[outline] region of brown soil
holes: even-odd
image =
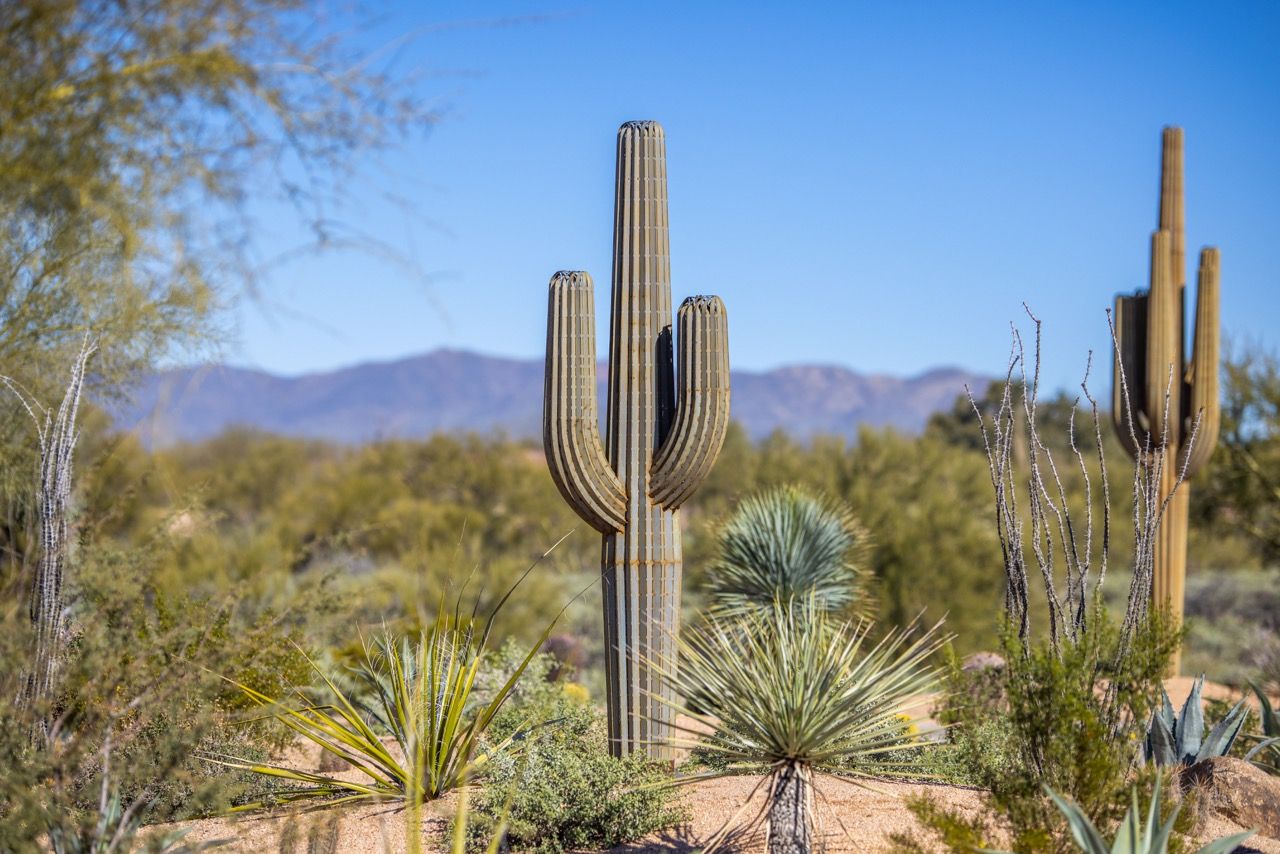
[[[905,803],[911,795],[929,794],[944,805],[973,815],[981,808],[980,792],[956,786],[879,782],[861,785],[826,776],[820,780],[817,804],[820,832],[829,853],[886,851],[892,832],[909,832],[917,827]],[[766,793],[759,777],[741,776],[707,781],[685,787],[680,793],[690,818],[687,823],[615,849],[619,852],[691,851],[702,846],[729,821],[736,830],[730,834],[730,850],[747,852],[764,851],[764,833],[757,821]],[[311,829],[332,812],[318,811],[297,816],[282,813],[241,818],[219,818],[187,823],[190,842],[229,838],[235,842],[220,850],[269,854],[281,850],[280,839],[290,822],[302,852]],[[336,851],[352,854],[397,854],[408,850],[408,814],[385,805],[340,806]],[[425,807],[418,831],[423,851],[446,850],[445,832],[459,802],[455,794]],[[294,748],[284,760],[290,767],[315,769],[319,759],[315,749]],[[1166,683],[1172,703],[1180,708],[1194,680],[1183,676]],[[1241,829],[1220,818],[1211,818],[1204,831],[1204,841],[1237,832]],[[1280,854],[1280,841],[1255,836],[1246,843],[1248,850]],[[1234,699],[1240,695],[1223,686],[1206,683],[1205,698]]]

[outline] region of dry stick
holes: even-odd
[[[40,528],[40,552],[32,594],[30,617],[35,633],[30,671],[24,682],[19,702],[27,707],[34,707],[50,699],[55,676],[66,640],[63,610],[63,581],[68,532],[68,510],[71,498],[73,453],[79,437],[76,422],[87,362],[96,349],[96,342],[87,334],[72,368],[70,380],[56,414],[46,408],[12,378],[0,375],[0,382],[15,395],[35,424],[40,452],[40,482],[37,499]],[[48,732],[49,721],[41,720],[32,736],[38,741]]]

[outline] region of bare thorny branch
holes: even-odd
[[[1012,326],[1012,348],[999,406],[988,419],[970,389],[966,388],[971,405],[980,422],[996,501],[996,520],[1006,579],[1006,613],[1026,653],[1031,643],[1030,575],[1040,575],[1046,604],[1051,648],[1060,655],[1064,644],[1079,644],[1087,634],[1092,606],[1098,600],[1109,562],[1112,530],[1109,487],[1099,406],[1088,385],[1093,359],[1090,352],[1080,390],[1089,410],[1097,450],[1096,463],[1101,495],[1101,535],[1095,536],[1093,476],[1076,439],[1075,411],[1081,400],[1077,397],[1067,426],[1069,449],[1081,476],[1084,505],[1083,519],[1069,507],[1068,494],[1052,450],[1044,441],[1036,416],[1040,390],[1041,320],[1024,306],[1036,329],[1030,372],[1021,332]],[[1171,495],[1160,498],[1161,477],[1166,460],[1167,436],[1155,441],[1147,434],[1140,442],[1122,365],[1116,380],[1123,384],[1124,418],[1138,452],[1133,480],[1135,555],[1117,656],[1126,655],[1135,631],[1149,614],[1157,532]],[[1174,488],[1181,485],[1201,420],[1197,413]],[[1024,441],[1028,449],[1025,471],[1019,466],[1015,446]],[[1165,395],[1166,415],[1175,378],[1171,372]],[[1114,341],[1115,330],[1108,312],[1108,321]]]

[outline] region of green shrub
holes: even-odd
[[[617,760],[608,753],[606,725],[601,712],[566,695],[557,683],[542,683],[553,687],[556,696],[546,692],[525,705],[514,705],[502,711],[491,727],[492,738],[502,739],[537,721],[520,755],[508,754],[496,756],[487,768],[484,787],[467,828],[469,850],[484,850],[505,814],[507,843],[514,849],[553,852],[586,848],[609,848],[679,822],[684,816],[673,804],[674,792],[668,784],[665,770],[637,755]]]
[[[131,834],[139,824],[195,817],[224,809],[236,798],[271,788],[238,773],[215,768],[197,758],[200,750],[232,750],[264,756],[275,746],[259,727],[236,725],[227,685],[211,671],[214,666],[240,672],[256,667],[263,656],[290,648],[291,622],[280,617],[244,615],[231,599],[168,598],[157,595],[150,579],[163,555],[163,542],[149,549],[118,548],[90,541],[77,550],[77,572],[69,592],[71,638],[60,669],[53,702],[43,708],[28,709],[0,702],[0,851],[31,851],[42,834],[52,834],[66,850],[85,850],[101,832]],[[28,652],[29,620],[24,612],[12,607],[0,613],[0,695],[15,696]],[[55,721],[48,735],[33,739],[35,719]]]
[[[1163,673],[1178,638],[1155,616],[1140,623],[1125,655],[1117,655],[1118,632],[1098,607],[1088,632],[1056,653],[1046,641],[1032,645],[1027,655],[1012,633],[1006,638],[1003,683],[1004,709],[983,713],[963,704],[950,715],[959,719],[951,734],[970,780],[985,790],[993,826],[1010,837],[1017,851],[1048,852],[1071,850],[1068,824],[1044,791],[1046,785],[1074,801],[1089,819],[1106,830],[1116,826],[1129,804],[1132,776]],[[977,835],[989,838],[990,828],[928,801],[915,801],[911,808],[933,839],[951,851],[970,851]],[[927,850],[930,845],[909,835],[896,840],[904,850]],[[1192,818],[1187,814],[1178,829],[1185,832]],[[1152,774],[1139,768],[1139,777]]]

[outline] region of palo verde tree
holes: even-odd
[[[358,239],[331,217],[358,161],[432,118],[405,84],[352,51],[348,39],[322,35],[341,26],[324,21],[323,9],[301,0],[30,0],[0,6],[0,239],[0,370],[41,399],[51,399],[86,332],[100,343],[88,382],[100,392],[117,387],[172,347],[208,341],[214,329],[213,308],[231,288],[253,287],[258,256],[248,202],[259,194],[291,205],[319,245]],[[27,562],[35,449],[20,407],[0,409],[0,503],[6,508],[0,538],[10,572]]]

